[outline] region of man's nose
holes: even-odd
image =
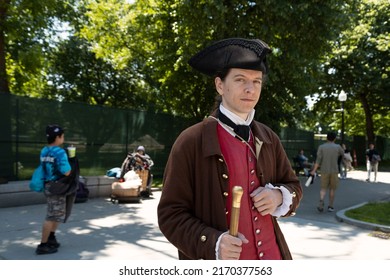
[[[250,93],[254,92],[255,87],[253,82],[248,82],[246,85],[245,91],[246,93]]]

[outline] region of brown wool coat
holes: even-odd
[[[158,207],[158,220],[160,229],[165,236],[179,251],[179,259],[206,259],[211,260],[215,259],[215,246],[219,236],[228,230],[226,220],[225,205],[228,192],[228,184],[229,172],[220,150],[216,127],[218,123],[214,118],[208,118],[203,121],[183,131],[176,141],[173,146],[165,169],[162,194]],[[258,122],[253,122],[252,131],[255,137],[257,159],[257,173],[263,186],[267,183],[271,183],[275,186],[283,185],[293,194],[293,202],[289,211],[285,216],[294,216],[302,196],[302,189],[299,181],[294,172],[277,135],[268,127]],[[276,219],[272,217],[277,240],[283,259],[292,259],[288,246],[280,229]]]

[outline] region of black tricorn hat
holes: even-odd
[[[220,71],[231,68],[236,68],[258,70],[263,71],[265,75],[268,71],[268,68],[266,60],[266,55],[272,51],[267,44],[259,39],[228,38],[217,42],[207,47],[192,57],[188,63],[195,69],[209,76],[213,76]]]

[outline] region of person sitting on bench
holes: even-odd
[[[302,148],[298,153],[294,160],[294,162],[295,160],[298,168],[299,166],[298,174],[300,170],[304,170],[303,171],[306,177],[307,176],[312,167],[312,163],[308,162],[308,158],[304,155],[304,151]]]

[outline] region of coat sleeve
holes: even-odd
[[[163,187],[161,196],[157,211],[160,230],[164,235],[179,251],[181,258],[196,259],[215,259],[215,245],[218,238],[222,232],[210,226],[206,225],[204,221],[196,216],[196,193],[200,190],[195,190],[198,178],[195,175],[195,170],[199,168],[196,163],[199,156],[195,147],[200,142],[194,136],[185,131],[184,134],[180,135],[173,146],[165,168],[163,182]]]

